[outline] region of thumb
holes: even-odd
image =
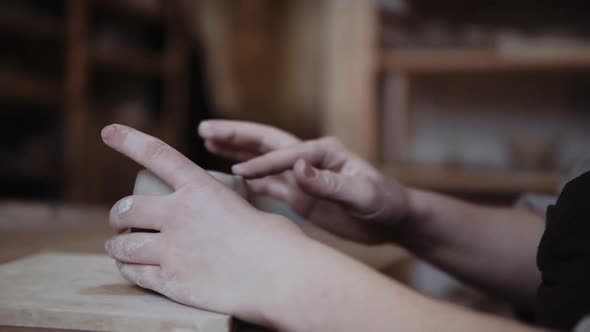
[[[320,170],[307,163],[305,160],[301,159],[295,163],[293,170],[298,186],[304,191],[314,197],[332,201],[346,206],[352,210],[361,217],[376,216],[383,208],[383,201],[378,192],[377,187],[373,181],[363,177],[351,176],[339,174],[329,170]]]

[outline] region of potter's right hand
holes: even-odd
[[[315,140],[303,141],[276,128],[248,122],[217,120],[211,120],[200,123],[199,134],[205,141],[205,145],[209,151],[217,155],[243,162],[233,167],[234,173],[244,176],[252,193],[256,195],[266,195],[286,202],[295,211],[308,220],[336,234],[357,242],[372,243],[381,243],[390,240],[394,232],[408,219],[410,210],[408,190],[398,183],[385,177],[371,165],[358,156],[348,150],[334,138],[323,138]]]
[[[279,216],[268,214],[257,210],[180,153],[156,138],[122,125],[110,125],[101,132],[105,144],[134,160],[151,171],[174,189],[172,194],[161,196],[149,196],[135,195],[124,198],[113,206],[110,216],[110,224],[117,234],[105,244],[107,252],[117,260],[120,272],[130,281],[163,294],[178,302],[199,308],[231,314],[242,319],[260,324],[270,324],[269,320],[276,316],[276,303],[282,303],[285,299],[281,295],[292,276],[299,273],[306,261],[304,250],[312,250],[311,255],[316,255],[325,250],[311,243],[294,224]],[[133,228],[150,229],[158,232],[127,232]]]

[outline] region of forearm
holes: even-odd
[[[524,326],[510,321],[476,313],[427,298],[397,283],[386,278],[367,267],[318,243],[310,241],[305,243],[305,247],[291,253],[294,257],[284,257],[288,263],[289,278],[275,295],[275,300],[267,305],[267,319],[273,327],[281,331],[516,331],[536,331],[536,329]],[[306,259],[301,259],[302,254]]]
[[[437,194],[415,190],[411,192],[412,217],[410,217],[398,241],[418,256],[438,266],[462,280],[501,296],[519,305],[530,305],[534,299],[536,289],[540,282],[540,274],[536,266],[536,252],[544,227],[543,221],[539,216],[524,210],[485,207],[463,202]]]

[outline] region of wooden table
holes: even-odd
[[[3,330],[2,326],[23,326],[33,330],[39,328],[65,329],[79,331],[184,331],[207,332],[228,332],[233,330],[234,324],[230,316],[196,309],[174,302],[159,294],[139,287],[125,280],[120,274],[111,258],[105,255],[44,253],[17,260],[0,266],[0,330]]]
[[[108,208],[104,207],[73,206],[55,205],[43,203],[0,202],[0,263],[2,263],[42,251],[63,251],[70,252],[104,254],[104,241],[112,235],[108,223]]]

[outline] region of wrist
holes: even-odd
[[[424,242],[423,239],[428,232],[427,229],[428,228],[429,212],[428,193],[414,188],[407,188],[406,191],[407,195],[406,206],[406,213],[405,217],[397,222],[393,235],[393,241],[413,251]]]

